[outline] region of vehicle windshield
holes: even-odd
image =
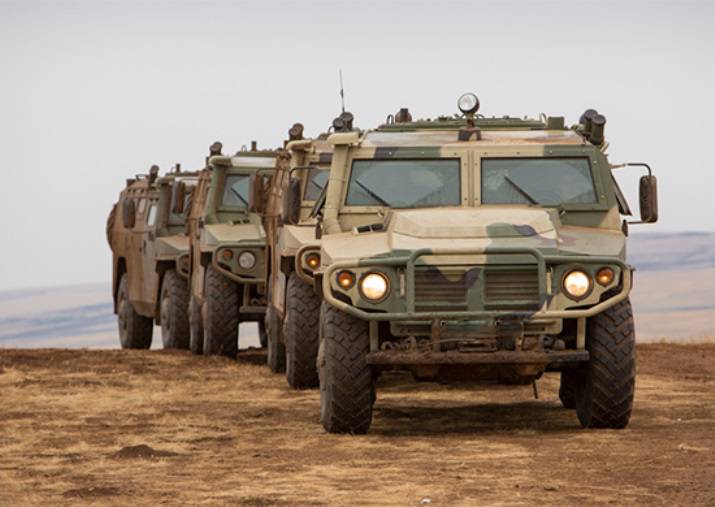
[[[588,158],[500,158],[498,159],[481,159],[481,201],[485,204],[525,204],[551,206],[559,206],[565,204],[595,204],[597,199]]]
[[[322,168],[315,168],[310,170],[304,196],[304,200],[309,201],[314,201],[318,199],[329,178],[329,170]]]
[[[240,208],[247,208],[249,201],[249,175],[233,174],[228,174],[225,179],[224,188],[221,203],[221,207]]]
[[[346,201],[346,205],[363,206],[383,206],[395,208],[409,208],[460,205],[460,159],[421,159],[419,160],[357,160],[353,162]]]

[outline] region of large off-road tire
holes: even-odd
[[[283,373],[285,370],[285,347],[281,340],[280,333],[279,319],[273,306],[272,297],[272,288],[270,284],[267,291],[267,309],[265,317],[264,325],[267,337],[267,364],[270,370],[274,373]]]
[[[174,270],[166,271],[163,278],[160,303],[161,329],[162,342],[165,349],[189,349],[190,343],[190,334],[188,312],[188,306],[189,294],[187,281]]]
[[[561,371],[560,375],[559,398],[563,406],[568,409],[576,409],[576,395],[578,379],[578,371],[571,369]]]
[[[240,294],[239,285],[226,277],[212,267],[207,266],[204,288],[204,305],[206,306],[203,321],[204,327],[203,354],[208,355],[222,355],[228,357],[235,358],[238,350],[238,333]]]
[[[201,314],[201,307],[194,296],[190,297],[189,310],[190,343],[190,349],[192,353],[198,355],[203,354],[203,324]]]
[[[626,427],[629,421],[632,409],[635,387],[635,334],[630,300],[626,299],[587,321],[586,347],[590,354],[589,361],[580,368],[576,401],[577,417],[584,428],[611,428],[618,429]]]
[[[317,368],[317,359],[319,343],[319,334],[318,329],[320,317],[321,300],[315,293],[313,288],[300,279],[296,274],[292,273],[288,280],[286,295],[286,313],[283,325],[283,334],[286,352],[286,375],[288,383],[294,389],[314,388],[319,386],[319,380]]]
[[[318,367],[320,374],[320,418],[323,426],[329,433],[342,433],[363,434],[368,431],[372,420],[372,410],[375,399],[375,377],[366,359],[369,348],[369,328],[368,323],[340,311],[323,301],[320,320],[321,348],[318,358]]]
[[[268,338],[266,328],[265,320],[258,322],[258,332],[260,345],[262,348],[266,348],[268,344]]]
[[[120,282],[117,297],[117,312],[120,344],[123,349],[149,349],[152,341],[153,325],[153,319],[138,314],[133,307],[129,299],[128,278],[127,274],[123,274]]]

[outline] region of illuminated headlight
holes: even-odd
[[[304,258],[304,263],[308,269],[313,270],[317,268],[320,264],[320,255],[316,253],[308,253]]]
[[[365,298],[372,301],[380,301],[387,295],[389,288],[389,281],[385,275],[381,273],[373,273],[366,274],[360,281],[360,291]]]
[[[589,293],[592,287],[592,281],[589,275],[582,271],[578,270],[574,270],[567,274],[563,280],[563,288],[568,296],[574,299],[582,299]]]
[[[472,93],[464,93],[458,100],[458,107],[461,112],[465,114],[475,113],[479,108],[479,101],[476,95]]]
[[[256,263],[256,258],[253,253],[248,251],[243,251],[238,257],[238,263],[241,268],[246,270],[250,269],[254,267]]]

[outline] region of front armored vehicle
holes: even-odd
[[[406,369],[418,380],[470,379],[529,384],[548,371],[561,372],[560,398],[566,407],[575,408],[582,427],[624,428],[631,414],[635,380],[634,329],[630,302],[633,268],[625,261],[627,224],[620,216],[631,214],[606,155],[605,118],[592,110],[585,112],[577,126],[566,128],[562,117],[543,117],[537,120],[477,117],[478,99],[469,93],[458,101],[463,116],[426,121],[393,122],[363,134],[337,133],[328,138],[334,149],[325,205],[322,212],[321,267],[315,272],[316,286],[322,297],[319,363],[322,424],[328,432],[365,433],[370,427],[377,378],[383,370]],[[656,181],[645,164],[634,164],[649,171],[640,181],[641,223],[657,220]],[[360,225],[345,219],[346,213],[379,216],[375,223]]]
[[[265,313],[265,285],[266,269],[265,256],[266,238],[261,216],[252,202],[251,184],[253,175],[274,170],[277,151],[257,150],[254,142],[250,150],[242,150],[231,156],[222,156],[220,142],[212,146],[206,169],[201,172],[189,214],[189,234],[191,242],[191,293],[189,307],[191,352],[235,357],[238,350],[238,331],[240,322],[258,322],[261,345],[265,345],[264,317]]]
[[[109,217],[107,225],[107,235],[112,254],[114,311],[118,316],[119,335],[122,348],[147,348],[151,346],[154,322],[161,326],[161,335],[164,348],[189,348],[188,298],[189,241],[185,233],[184,206],[195,186],[197,179],[197,172],[181,172],[178,164],[174,171],[162,177],[158,176],[159,167],[153,166],[148,174],[129,179]]]

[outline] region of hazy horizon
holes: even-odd
[[[221,140],[229,153],[257,139],[259,147],[278,146],[292,122],[304,122],[308,136],[324,130],[339,110],[338,69],[344,71],[346,103],[361,128],[373,127],[402,106],[409,106],[416,118],[454,113],[457,96],[473,90],[480,98],[484,115],[564,115],[571,125],[587,107],[595,107],[608,118],[606,130],[611,162],[644,161],[651,163],[660,183],[661,222],[654,226],[633,226],[632,233],[714,231],[715,204],[710,196],[715,177],[706,158],[710,118],[715,116],[715,102],[709,88],[715,80],[715,4],[704,2],[427,2],[30,2],[0,1],[0,163],[7,179],[0,189],[0,228],[4,247],[0,256],[0,291],[99,282],[111,278],[110,252],[103,235],[106,216],[127,178],[158,163],[164,171],[178,161],[188,170],[200,167],[211,142]],[[640,172],[622,172],[633,208],[638,206],[632,194]]]

